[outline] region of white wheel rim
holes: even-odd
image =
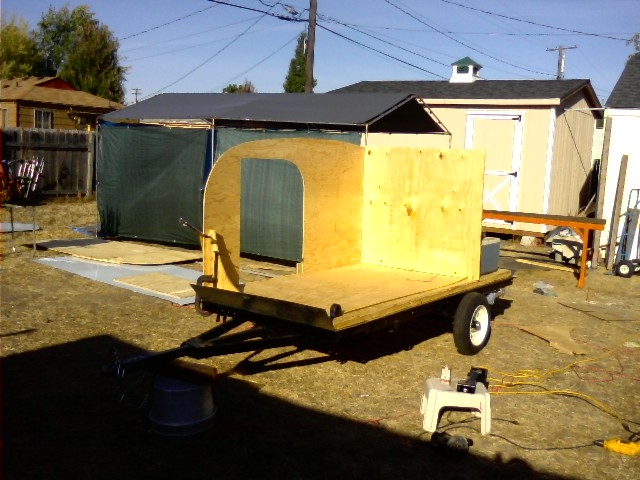
[[[623,274],[621,275],[625,275],[629,274],[630,270],[630,268],[627,264],[623,264],[619,266],[619,273]]]
[[[484,305],[480,305],[475,309],[471,318],[469,333],[471,343],[475,346],[480,346],[485,339],[489,328],[489,315],[488,310]]]

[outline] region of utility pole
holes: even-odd
[[[140,94],[141,90],[140,88],[133,88],[132,91],[135,97],[135,103],[138,103],[138,95]]]
[[[314,69],[314,58],[315,38],[315,34],[317,10],[317,0],[310,0],[309,17],[309,21],[307,37],[306,62],[306,70],[305,93],[313,93],[314,81],[313,71]]]
[[[547,48],[547,51],[558,51],[558,59],[557,74],[556,79],[561,80],[564,78],[565,60],[565,50],[570,49],[574,49],[578,47],[576,46],[567,47],[560,45],[555,48]]]

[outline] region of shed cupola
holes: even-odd
[[[469,57],[465,57],[451,64],[453,65],[452,74],[450,79],[450,83],[468,83],[480,80],[479,71],[482,67],[482,66]]]

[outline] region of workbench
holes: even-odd
[[[569,227],[575,230],[580,236],[583,246],[577,288],[583,288],[586,283],[587,254],[589,235],[591,231],[603,231],[606,221],[603,219],[583,217],[552,215],[530,213],[489,210],[483,210],[483,220],[487,219],[547,225]]]

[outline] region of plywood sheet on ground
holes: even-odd
[[[264,281],[250,282],[245,289],[245,293],[320,308],[329,311],[332,304],[339,304],[346,313],[396,300],[400,300],[405,297],[451,285],[461,282],[462,278],[440,276],[418,272],[371,265],[362,264],[297,275],[286,275]]]
[[[169,276],[182,278],[188,284],[196,283],[201,271],[172,264],[162,265],[130,265],[101,262],[69,256],[58,256],[41,258],[34,260],[38,263],[62,270],[85,278],[128,290],[166,300],[179,305],[187,305],[195,302],[195,292],[191,291],[191,296],[183,297],[178,297],[138,287],[134,285],[115,281],[116,278],[122,278],[146,275],[150,273],[161,273]]]
[[[584,347],[576,343],[571,336],[572,327],[560,326],[549,326],[537,325],[535,326],[518,326],[519,329],[527,332],[549,342],[550,346],[564,353],[582,355],[587,353]]]
[[[47,249],[81,258],[117,264],[150,265],[158,265],[193,261],[201,259],[202,255],[200,251],[194,251],[133,243],[124,241],[108,241],[97,239],[81,239],[69,241],[55,241],[39,242],[38,246]]]
[[[147,273],[113,279],[115,282],[137,287],[141,289],[170,296],[170,297],[181,298],[193,297],[194,292],[191,286],[191,281],[177,276],[156,272]]]

